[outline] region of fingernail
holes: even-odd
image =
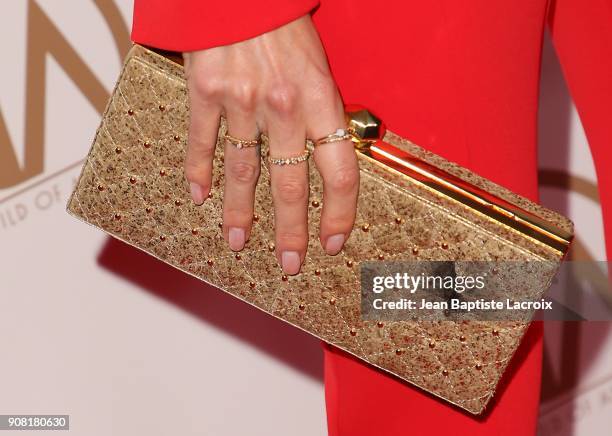
[[[340,252],[344,243],[345,238],[343,234],[338,234],[329,236],[326,242],[325,249],[326,253],[330,255],[334,255]]]
[[[199,205],[203,204],[204,200],[204,194],[203,190],[201,186],[191,181],[190,186],[190,190],[192,198],[195,204]]]
[[[299,273],[301,263],[299,253],[295,251],[283,251],[281,258],[283,271],[287,274],[292,275]]]
[[[234,251],[239,251],[243,249],[245,244],[245,232],[242,228],[230,227],[228,234],[229,244],[230,248]]]

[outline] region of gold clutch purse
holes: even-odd
[[[358,211],[355,227],[342,252],[336,256],[326,256],[317,239],[322,187],[320,177],[310,164],[309,224],[312,231],[307,256],[300,275],[284,276],[274,254],[273,219],[268,170],[264,162],[256,192],[255,217],[250,239],[240,254],[230,251],[218,227],[222,217],[223,147],[216,147],[212,193],[202,206],[193,205],[183,171],[188,123],[187,89],[181,64],[136,44],[129,53],[68,206],[68,212],[115,237],[262,310],[474,414],[481,413],[492,396],[503,372],[518,346],[529,323],[525,321],[367,321],[361,317],[360,265],[364,262],[386,260],[492,260],[561,262],[572,237],[571,221],[438,156],[432,154],[377,125],[376,119],[363,110],[353,114],[350,123],[361,139],[355,143],[361,171]]]

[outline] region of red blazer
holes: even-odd
[[[251,38],[283,25],[310,12],[319,4],[318,0],[143,0],[135,0],[132,39],[143,44],[174,51],[190,51],[224,45]]]
[[[232,43],[269,31],[316,8],[313,17],[329,59],[331,69],[345,103],[361,103],[382,117],[391,130],[496,182],[537,201],[538,193],[537,166],[537,122],[542,34],[548,23],[567,81],[587,135],[595,163],[604,218],[608,257],[612,255],[612,127],[608,107],[612,102],[612,0],[471,0],[467,1],[447,0],[320,0],[283,0],[135,0],[133,40],[148,45],[176,51],[189,51]],[[360,363],[331,346],[325,349],[325,383],[329,434],[335,436],[397,436],[405,434],[504,435],[534,435],[537,423],[542,353],[541,324],[536,323],[522,344],[488,414],[478,420]]]

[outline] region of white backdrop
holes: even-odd
[[[71,414],[71,434],[80,436],[163,435],[324,435],[325,429],[321,352],[318,341],[187,277],[69,217],[63,209],[100,118],[98,113],[118,74],[131,18],[131,0],[100,1],[14,0],[4,5],[0,17],[2,64],[0,87],[0,280],[0,414],[19,413]],[[547,352],[541,422],[542,435],[605,435],[612,407],[612,341],[607,324],[552,324],[547,325]],[[596,183],[587,145],[552,50],[546,42],[543,68],[541,134],[542,202],[574,218],[579,239],[592,259],[605,259],[599,206],[588,190]],[[556,187],[555,171],[581,181],[569,191]]]

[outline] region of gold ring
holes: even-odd
[[[319,146],[324,144],[336,142],[354,138],[354,130],[350,128],[346,129],[340,128],[335,131],[335,132],[314,141],[314,146]]]
[[[299,156],[289,157],[273,158],[268,154],[267,158],[269,163],[272,164],[281,166],[288,165],[295,165],[305,161],[309,158],[311,151],[306,147],[303,152]]]
[[[253,147],[257,146],[261,144],[261,137],[256,139],[250,140],[246,140],[235,137],[227,133],[224,134],[224,139],[239,149]]]

